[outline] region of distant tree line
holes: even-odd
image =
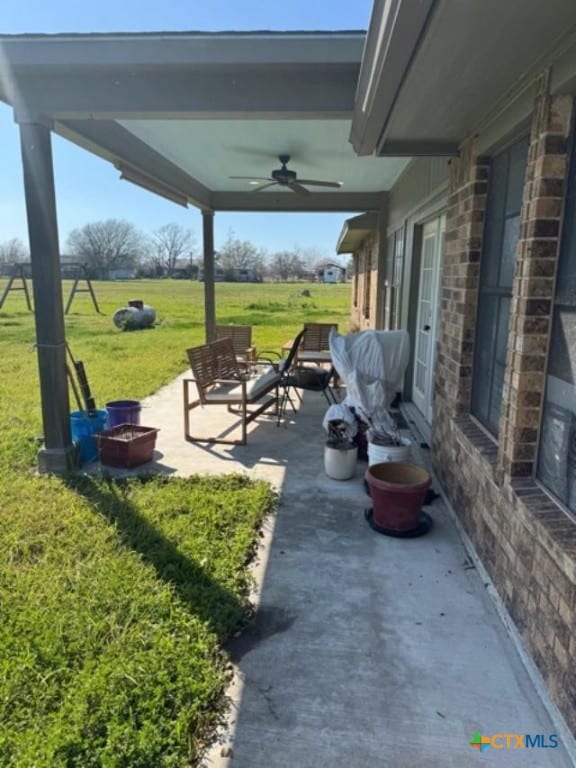
[[[105,279],[116,276],[155,277],[168,277],[194,279],[201,277],[202,259],[195,232],[174,223],[168,223],[149,234],[144,234],[128,221],[119,219],[110,219],[87,224],[70,232],[65,245],[63,264],[78,264],[84,267],[86,275],[94,279]],[[250,279],[259,280],[293,281],[313,279],[323,265],[333,260],[317,249],[295,247],[274,252],[269,252],[237,237],[233,231],[229,231],[225,242],[215,254],[215,266],[223,279],[236,279],[237,274],[250,275]],[[19,239],[14,238],[0,244],[0,263],[5,265],[29,261],[28,249]]]

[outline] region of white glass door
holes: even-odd
[[[429,424],[432,420],[433,396],[433,381],[437,335],[439,280],[445,224],[444,216],[424,224],[423,230],[419,282],[417,317],[415,336],[415,353],[413,391],[413,401]]]

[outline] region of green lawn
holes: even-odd
[[[79,476],[66,478],[38,476],[33,471],[41,428],[33,318],[20,294],[12,293],[0,313],[0,412],[4,427],[0,441],[0,749],[2,768],[180,768],[197,763],[203,741],[222,713],[229,666],[220,650],[223,640],[243,626],[249,615],[247,569],[262,519],[274,507],[275,497],[267,485],[242,478],[134,479],[121,483]],[[67,320],[67,337],[76,358],[83,360],[99,408],[112,399],[142,399],[186,368],[185,348],[204,340],[202,284],[185,281],[140,281],[94,284],[102,315],[95,314],[87,293],[77,296]],[[345,285],[217,285],[217,321],[253,324],[256,347],[276,350],[308,320],[337,322],[346,330],[350,288]],[[128,333],[113,328],[112,313],[134,297],[156,308],[159,324],[153,329]],[[299,295],[307,287],[311,297]],[[65,300],[71,286],[64,284]]]
[[[102,315],[95,314],[88,293],[77,294],[66,322],[67,337],[75,357],[83,361],[98,408],[113,399],[140,399],[152,393],[187,367],[186,348],[204,341],[203,318],[203,283],[179,280],[93,282]],[[277,349],[297,332],[304,321],[337,322],[344,331],[348,324],[350,285],[296,284],[245,284],[217,283],[216,288],[217,318],[218,323],[244,323],[253,325],[253,340],[258,349]],[[9,293],[0,315],[0,419],[4,426],[0,439],[0,469],[28,468],[33,462],[37,451],[35,439],[41,432],[39,393],[33,317],[26,309],[23,293]],[[135,297],[156,308],[158,323],[156,328],[135,332],[119,332],[112,323],[113,312]],[[71,283],[64,282],[64,301],[71,290]],[[306,289],[312,293],[310,297],[299,295]],[[0,279],[0,295],[6,282]]]

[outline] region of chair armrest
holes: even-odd
[[[264,350],[258,354],[255,364],[261,363],[265,363],[272,366],[278,371],[283,358],[282,354],[272,350]],[[275,359],[272,359],[272,355]]]
[[[268,357],[263,357],[259,355],[255,362],[255,365],[264,364],[270,366],[277,372],[282,372],[282,367],[283,359],[281,355],[275,352],[271,352],[268,354],[273,354],[277,356],[276,361]]]
[[[232,385],[245,384],[249,377],[247,374],[245,377],[241,377],[230,379],[213,379],[212,384]]]

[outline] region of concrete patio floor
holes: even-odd
[[[441,496],[426,509],[435,521],[432,531],[419,539],[396,539],[377,534],[367,526],[362,512],[370,504],[363,487],[364,463],[359,463],[355,479],[342,482],[329,479],[324,472],[322,418],[327,404],[319,393],[306,393],[301,409],[278,428],[273,417],[264,417],[249,427],[248,446],[189,444],[183,438],[181,380],[176,380],[143,403],[142,424],[160,428],[155,462],[140,468],[174,474],[243,472],[273,484],[281,494],[277,513],[268,520],[256,568],[258,613],[255,628],[229,646],[236,667],[230,721],[204,762],[206,766],[245,768],[369,768],[441,768],[489,765],[562,768],[574,765],[574,744],[538,686],[530,676],[493,600],[491,585],[462,541],[453,514]],[[542,734],[549,745],[551,733],[560,735],[558,748],[508,748],[479,751],[468,745],[475,732],[488,737],[497,734]],[[228,415],[214,407],[196,411],[199,425],[227,424]],[[419,448],[420,437],[414,433],[416,462],[426,465],[427,451]]]

